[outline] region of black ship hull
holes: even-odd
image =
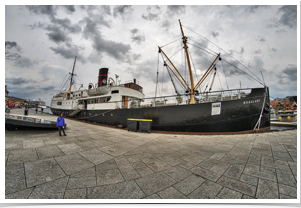
[[[250,94],[243,98],[235,100],[228,100],[193,104],[189,105],[179,105],[155,107],[148,107],[125,109],[99,110],[84,110],[72,117],[80,120],[84,120],[97,123],[115,126],[122,125],[123,127],[127,127],[127,118],[144,119],[152,119],[152,130],[183,132],[231,132],[248,131],[254,129],[262,113],[259,129],[271,127],[270,126],[269,97],[268,88],[257,88],[252,90]],[[73,110],[52,109],[53,114],[58,115],[62,113],[66,118]],[[217,105],[217,113],[212,109]]]

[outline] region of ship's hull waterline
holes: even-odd
[[[260,123],[260,129],[270,127],[269,98],[268,87],[265,95],[265,88],[255,88],[247,97],[235,100],[231,100],[183,105],[179,105],[155,107],[148,107],[124,109],[100,110],[84,110],[72,117],[76,119],[114,126],[122,125],[123,128],[127,127],[127,118],[148,119],[152,119],[152,130],[182,132],[236,132],[253,130],[257,123],[262,113],[262,117]],[[66,110],[51,108],[53,114],[58,115],[61,113],[67,117],[74,110]],[[265,100],[265,105],[262,104]],[[217,110],[213,108],[216,106]]]

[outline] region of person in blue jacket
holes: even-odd
[[[59,117],[57,119],[57,126],[59,130],[59,134],[61,137],[61,129],[63,132],[65,137],[66,136],[67,136],[64,131],[65,124],[65,120],[63,116],[63,113],[61,113]]]

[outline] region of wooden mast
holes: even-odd
[[[75,75],[74,72],[75,65],[77,56],[76,55],[73,67],[72,73],[70,73],[71,75],[70,86],[68,92],[71,92],[71,88],[73,84],[73,76]]]
[[[184,34],[180,20],[179,21],[180,26],[181,30],[181,31],[183,38],[182,37],[183,41],[184,47],[186,55],[187,61],[189,72],[191,84],[190,91],[190,104],[194,104],[195,103],[194,94],[194,83],[193,76],[191,68],[190,60],[189,55],[187,48],[188,48],[186,42],[187,42],[187,38]]]

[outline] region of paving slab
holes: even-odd
[[[30,193],[29,199],[63,199],[65,191],[66,185],[67,185],[68,177],[63,177],[65,178],[58,179],[51,182],[46,183],[35,187],[31,194]]]
[[[191,193],[193,191],[203,183],[207,180],[197,175],[193,174],[191,175],[183,180],[173,185],[173,187],[174,187],[178,190],[185,195],[187,195]]]
[[[7,165],[9,165],[21,163],[29,162],[38,160],[38,156],[37,155],[36,150],[31,148],[32,149],[16,150],[11,150],[8,157],[7,161]]]
[[[279,193],[282,194],[287,195],[293,198],[297,198],[297,192],[296,187],[289,186],[281,184],[278,184],[279,189]]]
[[[105,185],[109,184],[113,184],[118,183],[124,181],[124,179],[119,169],[117,168],[115,169],[101,170],[97,171],[99,170],[96,171],[97,179],[97,186]]]
[[[159,196],[163,199],[188,199],[187,197],[180,192],[174,188],[173,187],[169,187],[169,188],[163,190],[159,192],[158,193]]]
[[[23,149],[23,141],[6,141],[5,144],[5,149],[13,150],[14,149]]]
[[[24,168],[23,164],[16,164],[14,165],[7,165],[5,168],[5,194],[9,194],[20,191],[26,189],[26,185],[24,172]]]
[[[148,175],[142,178],[135,179],[136,182],[143,191],[147,196],[158,192],[176,183],[177,182],[164,173],[162,172],[158,172],[160,173],[156,173],[149,175]]]
[[[113,159],[113,157],[112,156],[100,151],[101,150],[95,149],[91,149],[91,150],[80,152],[78,153],[82,156],[91,162],[96,165],[100,164],[108,160]]]
[[[58,138],[52,138],[48,139],[43,139],[43,141],[46,146],[57,145],[63,145],[64,143]]]
[[[190,194],[188,196],[189,198],[194,199],[214,199],[221,190],[222,188],[222,186],[216,183],[212,182],[208,180],[207,180],[200,186]]]
[[[74,143],[67,143],[69,144],[59,145],[57,146],[66,154],[71,154],[77,152],[85,151],[85,150],[76,144]]]
[[[56,146],[43,146],[45,147],[36,148],[37,156],[38,154],[39,159],[43,159],[56,157],[65,155],[65,154],[61,149]]]
[[[277,184],[278,183],[262,179],[259,179],[258,186],[256,194],[256,198],[261,199],[278,199],[279,197],[278,189]]]
[[[231,189],[254,197],[255,196],[256,186],[253,186],[236,180],[223,176],[216,182],[219,184],[223,186],[227,187]]]
[[[55,157],[55,159],[67,175],[70,175],[84,170],[90,168],[94,166],[94,164],[87,160],[83,157],[80,155],[76,153],[72,154],[70,154],[65,156],[57,157]]]
[[[297,183],[294,176],[290,170],[286,170],[276,169],[277,175],[277,179],[279,184],[281,184],[297,187]]]
[[[92,187],[96,186],[96,177],[71,177],[73,178],[69,178],[67,186],[66,190],[67,189],[80,189],[85,188]]]
[[[232,164],[223,175],[228,177],[230,178],[237,179],[235,180],[239,179],[244,169],[244,166],[246,165],[238,164]]]
[[[224,186],[217,196],[221,199],[241,199],[243,194],[239,192],[235,191],[225,187]]]
[[[215,182],[221,177],[221,174],[216,173],[212,171],[202,168],[198,167],[195,167],[191,169],[191,173],[192,172],[198,175]]]
[[[165,173],[176,181],[178,182],[186,178],[192,174],[193,173],[179,166],[175,166],[173,167],[172,167],[168,169],[164,170]]]
[[[143,192],[135,182],[136,181],[127,181],[120,183],[111,185],[107,185],[98,187],[90,188],[87,189],[87,198],[90,199],[140,199],[146,196]]]
[[[86,199],[87,194],[86,193],[86,189],[73,189],[69,190],[66,190],[65,192],[64,199]]]
[[[13,193],[14,194],[9,194],[5,196],[5,199],[27,199],[32,192],[34,188],[29,188],[27,189]]]
[[[121,164],[120,166],[119,164],[119,169],[123,176],[125,180],[132,180],[138,178],[140,178],[141,177],[139,173],[131,166],[133,165],[127,164]]]
[[[30,162],[24,164],[26,177],[27,187],[31,187],[35,186],[52,181],[56,179],[64,177],[66,175],[55,160],[52,158],[49,159],[39,160],[38,161]]]
[[[25,149],[32,148],[36,148],[40,147],[45,146],[45,145],[42,139],[38,140],[31,140],[23,141],[23,148]]]

